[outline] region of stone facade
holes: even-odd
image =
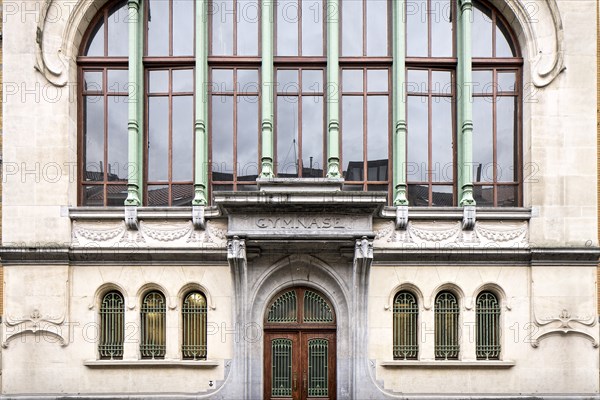
[[[276,179],[259,182],[260,192],[214,194],[214,204],[205,208],[203,225],[193,218],[193,208],[138,208],[136,224],[127,223],[125,207],[95,208],[77,206],[77,52],[89,20],[106,1],[29,0],[4,4],[3,122],[2,263],[4,267],[4,315],[2,327],[2,395],[8,398],[175,398],[254,399],[263,398],[264,366],[263,322],[270,302],[283,288],[312,287],[327,296],[336,314],[336,399],[433,398],[508,398],[533,395],[537,398],[599,398],[597,300],[598,223],[597,120],[597,50],[592,39],[597,31],[596,3],[588,1],[556,0],[537,2],[492,0],[517,34],[524,60],[523,116],[524,208],[478,208],[473,228],[464,225],[462,208],[408,208],[408,224],[399,223],[397,210],[383,193],[340,192],[340,182],[316,180],[290,184]],[[208,306],[208,360],[186,361],[180,356],[181,297],[192,287],[206,294]],[[142,360],[138,353],[141,295],[149,289],[160,289],[166,298],[167,351],[164,360]],[[392,311],[394,295],[407,288],[419,297],[419,358],[411,362],[392,359]],[[110,289],[118,289],[125,297],[126,340],[122,360],[99,360],[97,348],[99,300]],[[494,361],[476,360],[474,336],[475,298],[484,289],[497,294],[501,305],[501,357]],[[434,300],[437,293],[448,288],[459,298],[460,356],[456,361],[438,361],[434,354]]]

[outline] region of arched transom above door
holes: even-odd
[[[287,325],[293,327],[300,325],[308,328],[312,326],[316,328],[324,328],[335,327],[335,313],[329,301],[320,293],[310,288],[292,288],[283,291],[276,295],[267,309],[265,320],[265,327],[281,328]]]

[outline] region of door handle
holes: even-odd
[[[297,389],[297,373],[294,373],[293,376],[293,390],[296,391]]]

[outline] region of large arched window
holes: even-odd
[[[419,312],[417,300],[413,294],[407,291],[401,291],[394,297],[393,312],[393,355],[394,359],[405,360],[416,360],[418,357],[418,314]]]
[[[151,291],[143,297],[141,309],[141,336],[140,349],[141,357],[145,359],[160,359],[164,358],[166,349],[166,303],[164,295],[158,291]]]
[[[206,359],[207,355],[207,306],[206,297],[200,292],[195,291],[187,294],[184,298],[182,306],[182,353],[183,359],[191,359],[193,360]]]
[[[435,358],[441,360],[453,360],[458,359],[460,347],[459,342],[459,305],[456,296],[448,290],[440,293],[436,296],[434,313],[435,317]]]
[[[86,32],[78,59],[80,90],[80,135],[79,204],[89,206],[122,205],[130,192],[137,191],[143,206],[170,206],[198,204],[215,191],[257,191],[257,177],[302,178],[325,177],[337,162],[347,191],[386,191],[390,193],[406,183],[408,203],[413,206],[457,206],[466,202],[458,196],[472,186],[477,206],[522,206],[522,60],[514,35],[500,13],[485,1],[473,1],[471,59],[460,48],[462,41],[459,2],[448,0],[371,1],[367,0],[341,1],[339,10],[328,9],[326,0],[286,0],[266,3],[255,0],[139,0],[141,24],[138,54],[128,47],[128,2],[112,0],[101,10]],[[128,54],[140,56],[138,116],[128,115]],[[472,141],[464,139],[471,126],[462,119],[472,111]],[[136,152],[129,148],[133,136],[140,139]],[[128,128],[141,127],[139,135],[128,135]],[[272,13],[265,25],[259,16],[266,12]],[[459,100],[466,95],[470,98],[468,107]],[[397,7],[404,7],[403,18],[398,18]],[[404,35],[405,46],[394,51]],[[340,35],[328,34],[327,29],[337,29]],[[395,67],[405,65],[404,75]],[[470,178],[463,183],[466,167]],[[140,182],[128,182],[134,174]],[[196,76],[197,67],[203,76]]]
[[[477,359],[486,360],[495,360],[499,359],[501,350],[500,337],[500,305],[497,296],[490,292],[482,292],[477,296],[476,305],[476,345]]]
[[[110,291],[102,297],[99,311],[100,323],[100,337],[98,347],[99,355],[101,359],[122,359],[123,355],[123,347],[125,334],[124,313],[125,309],[123,295],[117,291]]]

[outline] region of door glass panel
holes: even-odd
[[[328,397],[328,341],[324,339],[314,339],[309,341],[308,348],[308,397]]]
[[[333,315],[332,311],[330,307],[324,299],[318,294],[312,291],[307,290],[304,295],[304,322],[315,322],[319,323],[328,322],[333,322]]]
[[[296,322],[297,320],[297,304],[295,291],[290,291],[283,294],[273,302],[268,313],[267,322],[283,323]]]
[[[292,341],[288,339],[276,339],[272,341],[272,384],[271,393],[273,397],[290,397],[292,394]]]

